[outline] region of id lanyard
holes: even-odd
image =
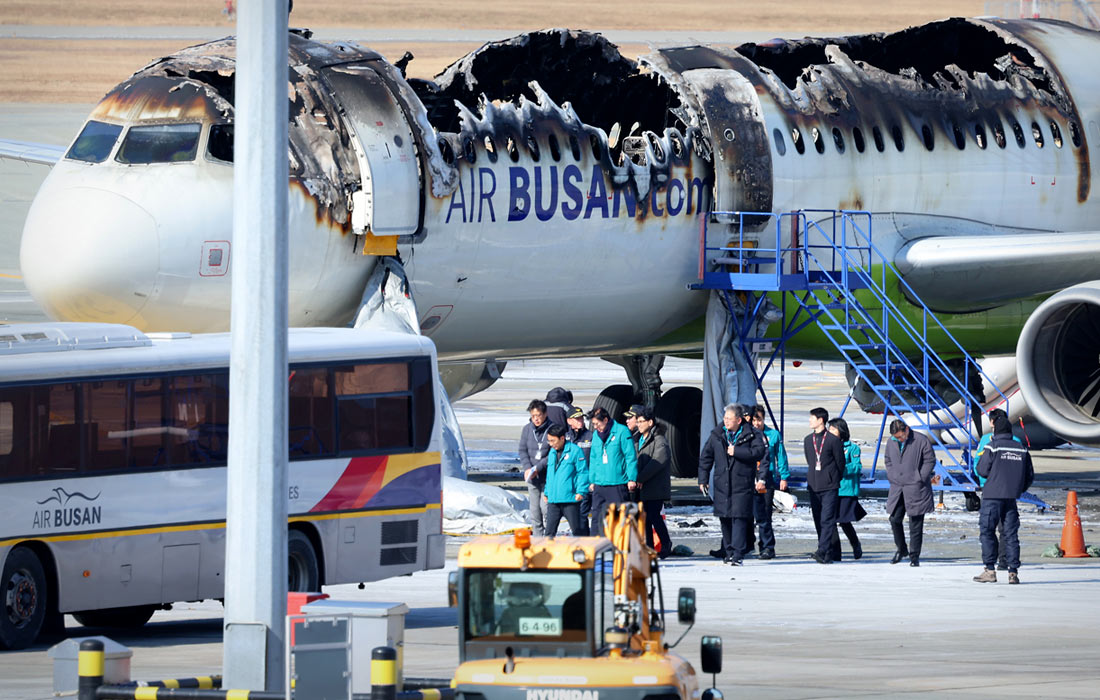
[[[824,430],[821,434],[822,438],[819,446],[815,436],[811,436],[811,440],[815,454],[815,470],[820,471],[821,469],[821,456],[825,439],[826,440]]]

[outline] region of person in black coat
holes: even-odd
[[[836,530],[839,498],[838,491],[841,479],[844,473],[845,461],[843,445],[840,439],[826,430],[828,411],[821,407],[810,410],[809,423],[812,431],[804,440],[804,450],[808,468],[807,477],[807,487],[810,497],[812,514],[818,537],[817,549],[810,556],[819,563],[827,564],[840,558],[840,545]]]
[[[748,533],[754,514],[754,497],[758,484],[758,465],[766,450],[763,436],[741,417],[747,412],[741,404],[732,404],[725,407],[722,426],[716,426],[707,439],[701,452],[698,479],[701,492],[707,494],[712,469],[714,473],[714,487],[710,494],[715,514],[720,519],[726,563],[739,566],[748,550]]]
[[[994,435],[978,461],[977,473],[987,480],[984,486],[979,521],[984,571],[973,579],[977,582],[996,582],[995,566],[998,554],[996,531],[1000,525],[1005,541],[1010,584],[1019,584],[1020,549],[1018,537],[1019,519],[1016,500],[1033,484],[1034,471],[1030,454],[1024,446],[1014,440],[1008,418],[1003,414],[995,417],[993,425]]]
[[[673,546],[662,513],[664,504],[671,496],[671,476],[669,444],[655,418],[653,408],[642,407],[637,412],[635,418],[639,434],[638,463],[638,481],[640,485],[640,499],[643,504],[646,522],[645,529],[646,545],[653,547],[653,533],[656,532],[661,545],[660,558],[666,558],[671,555]]]

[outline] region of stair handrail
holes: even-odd
[[[930,317],[935,325],[954,346],[965,360],[976,368],[980,376],[985,378],[1004,401],[1007,411],[1008,399],[995,383],[921,299],[888,258],[873,242],[868,234],[864,233],[851,215],[866,216],[870,222],[871,212],[850,210],[824,210],[800,209],[807,232],[811,223],[825,237],[825,232],[818,223],[804,214],[811,213],[824,213],[841,214],[843,230],[850,221],[854,233],[865,238],[868,244],[857,249],[867,249],[882,261],[882,284],[877,284],[871,270],[865,269],[858,262],[853,264],[845,246],[840,248],[846,262],[865,280],[877,289],[880,301],[911,331],[910,338],[918,332],[890,297],[886,289],[887,271],[891,272],[910,298],[917,301],[920,308],[923,329],[920,334],[921,342],[927,346],[928,321]],[[961,384],[940,359],[938,353],[931,353],[932,357],[946,379],[966,398],[976,400],[967,387]],[[809,235],[803,239],[808,251]],[[842,247],[846,237],[846,231],[842,231]],[[868,265],[872,264],[869,255]]]

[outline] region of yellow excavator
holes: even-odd
[[[663,642],[666,629],[657,554],[645,544],[642,508],[632,502],[610,506],[605,523],[606,537],[532,537],[529,530],[519,530],[512,536],[480,537],[461,546],[457,569],[450,578],[450,602],[460,608],[458,618],[460,661],[453,683],[456,700],[699,700],[699,686],[693,666]],[[702,637],[701,670],[716,675],[721,669],[721,638]],[[678,621],[689,626],[679,638],[683,640],[695,617],[695,589],[679,589]],[[714,687],[702,693],[702,700],[721,700],[722,694]]]

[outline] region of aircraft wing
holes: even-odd
[[[1098,275],[1096,262],[1100,257],[1100,232],[1050,232],[1042,233],[967,236],[936,236],[911,240],[896,255],[895,264],[906,281],[931,308],[944,311],[965,311],[991,307],[1010,301],[1060,290],[1072,285],[1096,279]]]
[[[62,158],[65,152],[65,147],[47,144],[43,144],[3,139],[0,139],[0,159],[4,158],[37,164],[52,165]]]

